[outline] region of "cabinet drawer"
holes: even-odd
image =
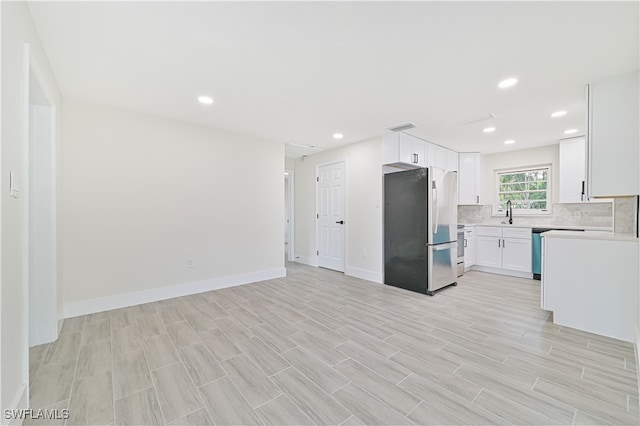
[[[485,226],[478,226],[477,229],[477,235],[480,236],[486,236],[501,237],[502,235],[502,229],[501,227]]]
[[[502,236],[506,238],[516,238],[531,239],[531,232],[532,232],[531,228],[510,228],[504,227],[506,228],[502,228]]]

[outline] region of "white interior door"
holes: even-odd
[[[345,162],[340,162],[319,167],[317,180],[318,212],[317,216],[318,266],[344,272],[345,212]]]

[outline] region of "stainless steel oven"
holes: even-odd
[[[458,225],[457,228],[457,276],[459,277],[463,275],[465,267],[464,262],[464,249],[466,245],[465,242],[465,238],[464,225]]]

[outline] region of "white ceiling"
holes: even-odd
[[[64,96],[228,129],[280,142],[329,148],[385,134],[387,127],[409,121],[418,126],[409,133],[459,151],[495,152],[557,143],[569,127],[584,133],[584,84],[639,68],[639,2],[460,2],[46,2],[30,3],[31,12]],[[499,90],[496,83],[512,75],[520,80],[512,89]],[[491,113],[496,115],[491,120],[465,126],[457,123]],[[203,93],[216,99],[212,106],[203,106],[196,101]],[[564,118],[552,120],[548,115],[559,108],[569,111]],[[498,129],[492,134],[482,134],[481,129],[492,124]],[[336,131],[346,135],[339,143],[331,137]],[[516,139],[516,144],[505,146],[504,139]]]

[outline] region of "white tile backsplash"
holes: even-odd
[[[637,197],[623,197],[614,199],[614,229],[616,233],[636,234],[637,220]]]
[[[533,226],[582,226],[592,228],[608,228],[623,233],[635,233],[635,217],[636,201],[634,197],[625,197],[611,201],[580,203],[557,203],[552,205],[552,215],[522,216],[515,214],[513,218],[514,224]],[[509,220],[503,216],[492,216],[492,205],[483,205],[473,206],[458,206],[458,223],[489,224],[497,224]]]

